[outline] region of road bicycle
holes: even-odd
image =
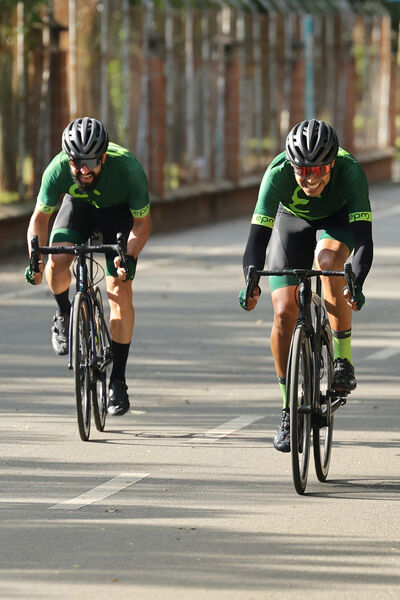
[[[350,263],[346,263],[343,271],[316,270],[310,269],[258,270],[254,267],[250,267],[246,293],[245,306],[262,276],[281,275],[295,275],[299,281],[297,288],[298,317],[293,331],[289,353],[286,376],[286,395],[290,418],[290,446],[293,481],[297,494],[304,494],[307,483],[312,435],[315,471],[319,481],[326,481],[330,464],[334,424],[334,413],[346,403],[347,392],[340,392],[332,389],[333,371],[333,355],[332,334],[321,294],[321,276],[333,277],[340,276],[346,278],[352,302],[355,296],[354,277]],[[315,291],[312,290],[312,277],[316,280]]]
[[[68,369],[74,369],[77,418],[80,437],[84,442],[89,440],[91,421],[91,408],[93,407],[94,422],[98,431],[103,431],[105,426],[108,400],[107,371],[112,365],[111,337],[104,315],[102,296],[98,284],[104,277],[104,270],[94,258],[93,254],[104,254],[112,252],[119,255],[122,268],[126,269],[126,243],[123,235],[119,233],[115,244],[92,244],[99,238],[92,234],[87,243],[68,246],[39,246],[37,234],[32,238],[30,266],[33,271],[38,272],[40,255],[67,254],[76,256],[73,267],[76,284],[76,289],[71,308],[68,338]]]

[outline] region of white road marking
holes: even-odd
[[[389,347],[387,348],[383,348],[367,356],[365,360],[385,360],[400,353],[400,348],[398,347]]]
[[[19,298],[23,298],[27,297],[31,298],[33,296],[45,295],[47,290],[44,286],[40,288],[29,285],[29,287],[20,288],[13,291],[0,294],[0,301],[5,301],[14,299]]]
[[[399,205],[395,205],[385,210],[373,210],[373,217],[375,220],[381,218],[386,218],[396,214],[400,213],[400,207]]]
[[[263,415],[245,415],[233,419],[224,423],[217,427],[207,431],[202,434],[194,436],[194,439],[199,440],[212,442],[213,441],[226,437],[232,433],[239,430],[244,428],[253,423],[266,417]]]
[[[77,497],[65,501],[49,507],[49,509],[74,510],[102,500],[141,480],[150,475],[149,473],[121,473],[110,480],[92,489]]]

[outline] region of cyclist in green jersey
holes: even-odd
[[[147,178],[138,160],[126,149],[109,141],[108,134],[103,124],[95,118],[84,117],[73,120],[64,130],[62,136],[62,151],[54,157],[44,172],[35,208],[30,220],[27,236],[29,246],[33,235],[38,235],[40,245],[46,245],[50,220],[62,195],[62,202],[51,230],[49,244],[54,245],[69,245],[85,242],[95,229],[102,233],[104,243],[115,243],[117,233],[122,232],[127,240],[128,270],[121,269],[119,256],[106,255],[107,292],[110,308],[110,329],[112,340],[113,366],[111,374],[108,413],[112,415],[121,415],[126,413],[130,407],[125,374],[134,325],[134,310],[132,302],[132,281],[135,275],[137,258],[149,236],[151,227],[150,206]],[[33,273],[28,266],[25,273],[28,283],[41,284],[44,270],[51,291],[57,304],[57,310],[53,318],[52,343],[54,351],[60,355],[68,354],[68,332],[71,304],[69,298],[69,288],[71,281],[70,267],[73,257],[66,255],[50,255],[45,269],[41,261],[39,273]]]
[[[332,127],[323,121],[313,119],[300,122],[287,135],[285,151],[274,158],[266,171],[262,180],[243,259],[243,268],[246,281],[250,264],[263,270],[268,246],[268,269],[311,268],[314,260],[317,268],[328,270],[341,270],[353,249],[352,267],[355,274],[356,301],[351,303],[349,290],[341,278],[322,278],[325,302],[333,334],[334,350],[334,389],[348,393],[357,388],[351,349],[352,310],[360,310],[365,301],[362,288],[373,259],[372,219],[367,180],[361,165],[346,151],[339,147],[337,136]],[[286,369],[291,337],[297,315],[296,294],[297,278],[288,276],[280,277],[270,277],[270,284],[274,315],[271,337],[271,348],[283,399],[282,420],[274,439],[275,448],[284,452],[290,451],[289,415],[286,406]],[[257,286],[248,303],[248,310],[254,310],[262,290]],[[239,293],[240,305],[244,306],[245,289]]]

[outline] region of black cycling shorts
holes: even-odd
[[[116,244],[116,233],[122,233],[127,239],[133,225],[134,220],[128,204],[124,204],[105,208],[98,208],[79,198],[66,194],[63,199],[60,209],[54,222],[50,237],[50,243],[60,243],[67,242],[78,244],[85,242],[95,230],[102,234],[104,244]],[[114,264],[115,253],[106,253],[106,271],[107,275],[118,276]]]
[[[276,217],[270,241],[268,247],[268,269],[304,268],[308,269],[312,268],[317,240],[325,238],[334,239],[347,244],[350,253],[354,247],[354,239],[349,229],[348,211],[346,205],[336,213],[325,218],[313,221],[309,221],[297,216],[286,210],[280,204]],[[269,279],[271,291],[280,288],[298,284],[298,279],[294,276],[271,276]]]

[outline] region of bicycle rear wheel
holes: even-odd
[[[72,355],[75,380],[75,387],[77,418],[80,436],[83,441],[88,441],[90,432],[91,406],[91,391],[92,383],[90,359],[91,348],[90,345],[90,336],[89,313],[86,298],[82,292],[78,292],[75,297],[73,311],[73,322],[72,326],[73,340],[73,348]]]
[[[111,365],[111,341],[104,319],[102,298],[100,290],[97,286],[94,293],[94,320],[96,331],[95,343],[96,345],[96,363],[94,373],[94,383],[92,389],[92,399],[95,424],[98,431],[103,431],[105,426],[107,413],[108,396],[107,379],[107,370]]]
[[[288,396],[290,415],[290,437],[293,483],[298,494],[304,494],[307,483],[311,442],[311,406],[312,390],[311,367],[311,351],[309,338],[303,325],[297,325],[294,331],[291,345],[287,376],[288,386]]]
[[[331,328],[327,319],[325,319],[322,325],[321,332],[321,339],[320,360],[319,369],[316,374],[320,381],[319,390],[319,403],[323,414],[319,421],[317,417],[313,426],[313,441],[315,469],[318,480],[322,482],[326,480],[328,473],[330,464],[334,423],[334,418],[330,413],[330,398],[329,393],[332,389],[333,369],[333,352]]]

